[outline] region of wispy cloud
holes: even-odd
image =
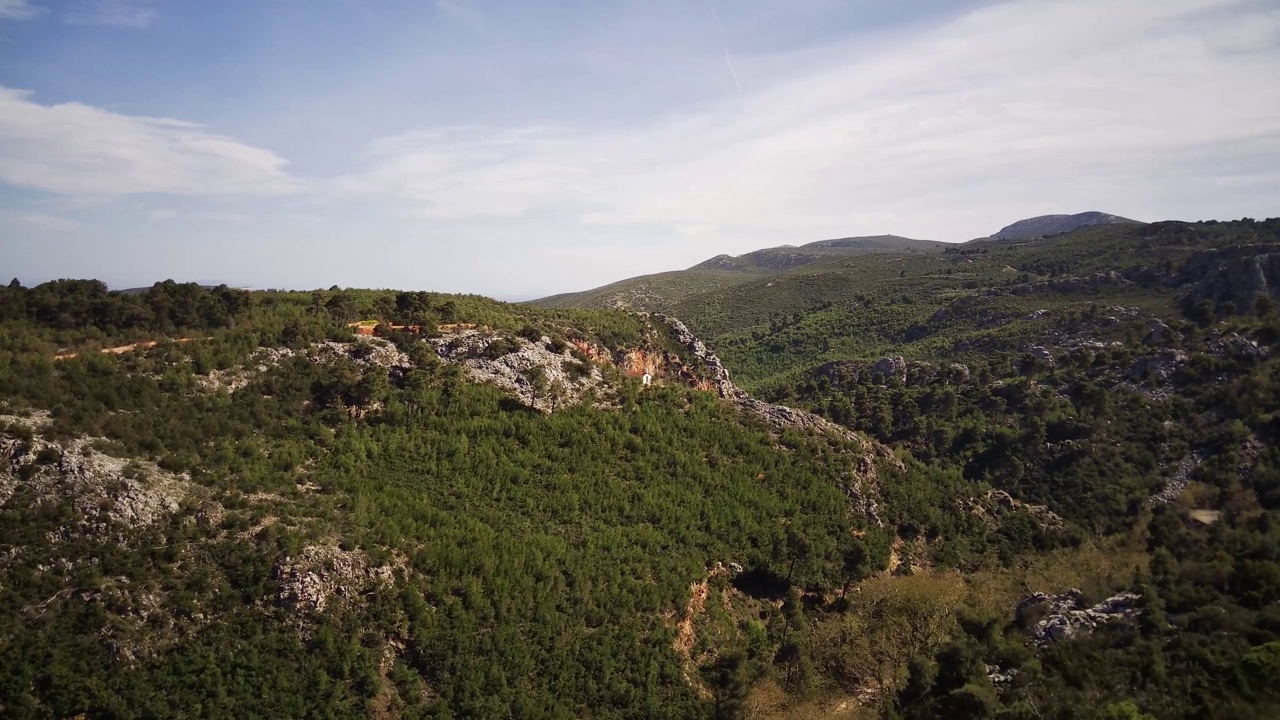
[[[989,232],[994,223],[1041,212],[1096,208],[1155,217],[1177,216],[1214,203],[1223,210],[1274,195],[1280,188],[1280,92],[1273,75],[1280,62],[1280,15],[1236,0],[1172,0],[1156,5],[1098,0],[995,4],[941,25],[828,49],[819,61],[747,96],[745,113],[708,105],[641,125],[610,127],[466,128],[414,133],[378,142],[368,152],[369,170],[340,181],[345,190],[403,197],[427,216],[454,219],[571,211],[579,223],[666,228],[710,227],[750,244],[763,236],[798,238],[853,232],[906,232],[945,239],[964,239]],[[795,58],[753,57],[753,64],[795,66]]]
[[[23,20],[29,20],[33,19],[42,13],[43,9],[35,5],[29,0],[0,0],[0,19]]]
[[[110,197],[139,193],[162,193],[197,196],[230,195],[280,195],[300,191],[302,184],[283,170],[287,162],[273,153],[209,131],[197,125],[175,120],[124,115],[77,103],[46,106],[33,101],[30,92],[0,87],[0,180],[15,186],[37,188],[65,195]]]
[[[150,3],[140,0],[81,0],[63,15],[64,21],[70,24],[122,27],[127,28],[145,28],[158,17],[158,13]]]
[[[723,79],[723,95],[652,117],[627,120],[423,128],[367,143],[354,165],[326,177],[302,180],[278,154],[188,122],[120,114],[77,103],[42,105],[29,92],[0,88],[0,181],[99,204],[133,193],[222,199],[183,207],[183,218],[240,222],[284,237],[367,233],[371,217],[408,246],[426,234],[454,239],[459,257],[489,237],[519,235],[529,248],[514,276],[541,262],[539,277],[579,275],[554,255],[586,256],[574,248],[595,247],[591,267],[635,272],[634,248],[645,245],[645,262],[674,264],[678,252],[693,260],[716,253],[849,234],[892,232],[953,241],[983,235],[1021,216],[1095,208],[1148,219],[1264,214],[1280,193],[1280,87],[1273,78],[1280,61],[1280,13],[1248,0],[1166,0],[1158,4],[1110,0],[1012,0],[951,18],[785,55],[751,54],[736,43],[734,59],[752,78],[739,98]],[[282,198],[308,200],[309,226],[287,215]],[[440,0],[440,12],[465,12],[470,6]]]
[[[436,7],[441,13],[455,21],[479,33],[487,33],[487,26],[482,16],[470,0],[436,0]]]
[[[158,209],[151,212],[150,211],[149,218],[154,221],[164,221],[176,218],[179,214],[175,211],[167,209]]]

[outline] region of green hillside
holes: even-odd
[[[714,257],[687,269],[631,278],[587,291],[557,295],[531,301],[532,305],[548,308],[568,308],[615,307],[658,312],[670,311],[707,293],[757,281],[763,275],[774,275],[846,258],[880,254],[908,254],[941,252],[945,244],[887,235],[818,241],[798,247],[788,246],[759,250],[736,257],[725,255]]]
[[[1099,226],[1039,240],[985,240],[928,252],[864,252],[770,273],[687,271],[639,279],[669,316],[608,309],[505,304],[474,296],[385,291],[252,292],[164,282],[142,292],[115,293],[93,280],[0,288],[0,717],[113,717],[1270,718],[1280,713],[1280,298],[1280,220]],[[375,337],[355,337],[352,322],[377,320]]]

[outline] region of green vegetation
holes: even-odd
[[[166,283],[125,295],[88,280],[0,289],[0,490],[0,717],[495,717],[1274,718],[1280,703],[1280,313],[1266,294],[1243,308],[1185,272],[1195,251],[1280,241],[1280,221],[1097,227],[1031,242],[981,241],[930,253],[878,252],[756,275],[715,271],[668,275],[660,302],[700,333],[756,398],[814,412],[868,439],[772,426],[711,394],[672,381],[646,389],[613,368],[609,358],[686,352],[644,317],[603,308],[551,309],[433,293],[380,291],[252,292]],[[551,375],[603,380],[580,404],[539,412],[432,351],[442,332],[490,335],[465,360],[499,364],[532,343],[551,350],[554,364],[519,368],[536,392],[548,392]],[[1068,639],[1045,640],[1046,607],[1018,605],[1029,592],[1061,593],[1075,586],[1085,608],[1123,591],[1138,593],[1136,612]],[[357,341],[347,324],[371,318],[384,338]],[[150,339],[158,345],[116,355],[95,351]]]

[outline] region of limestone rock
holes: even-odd
[[[182,501],[190,495],[193,486],[188,477],[167,472],[148,462],[124,460],[106,455],[95,449],[91,440],[81,438],[62,443],[48,441],[36,436],[28,440],[0,432],[0,507],[5,505],[21,492],[24,503],[35,504],[69,502],[74,510],[73,521],[58,530],[54,539],[65,540],[74,536],[94,533],[122,539],[124,530],[150,525],[177,511]]]
[[[523,404],[543,412],[548,412],[580,402],[587,394],[603,387],[604,379],[600,369],[593,365],[575,372],[574,367],[581,367],[568,350],[556,353],[547,337],[534,342],[519,337],[503,338],[491,332],[474,329],[467,329],[429,340],[443,361],[462,364],[468,377],[477,382],[494,385],[517,396]],[[494,357],[489,347],[503,339],[514,350]]]
[[[1233,302],[1238,314],[1245,314],[1251,311],[1257,296],[1263,295],[1280,300],[1280,244],[1268,243],[1198,251],[1190,256],[1179,274],[1170,280],[1169,284],[1187,289],[1185,299],[1191,306],[1208,299],[1218,303]]]
[[[1161,383],[1170,381],[1182,366],[1186,364],[1188,358],[1181,350],[1165,350],[1154,356],[1147,356],[1136,359],[1126,373],[1131,380],[1142,380],[1150,375]]]
[[[879,375],[887,380],[893,378],[901,382],[906,382],[907,366],[905,359],[901,356],[892,356],[883,358],[874,363],[870,368],[870,372]]]
[[[344,550],[335,545],[319,545],[305,547],[297,557],[282,557],[273,568],[273,577],[279,584],[277,599],[281,605],[297,612],[320,613],[330,606],[334,597],[345,598],[354,597],[373,587],[393,583],[395,578],[394,568],[386,565],[374,565],[363,552],[355,550]]]
[[[1050,368],[1055,367],[1055,359],[1053,353],[1045,347],[1039,346],[1032,346],[1029,351],[1031,355],[1037,359],[1042,361]]]
[[[1141,612],[1137,605],[1142,596],[1129,592],[1119,593],[1091,607],[1083,607],[1081,590],[1071,589],[1057,595],[1034,593],[1023,599],[1018,605],[1016,611],[1020,618],[1034,610],[1045,612],[1031,629],[1032,643],[1042,649],[1054,643],[1089,634],[1106,625],[1118,621],[1131,622]]]

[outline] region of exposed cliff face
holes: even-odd
[[[716,390],[722,398],[733,400],[747,399],[749,395],[731,381],[728,371],[718,357],[677,318],[659,314],[652,316],[667,325],[672,332],[677,343],[684,347],[688,354],[697,365],[699,379],[704,382],[707,388]]]
[[[1239,315],[1250,312],[1259,294],[1280,300],[1280,243],[1263,244],[1231,247],[1197,252],[1191,255],[1179,274],[1169,284],[1187,289],[1186,299],[1192,306],[1207,299],[1219,303],[1233,302]]]

